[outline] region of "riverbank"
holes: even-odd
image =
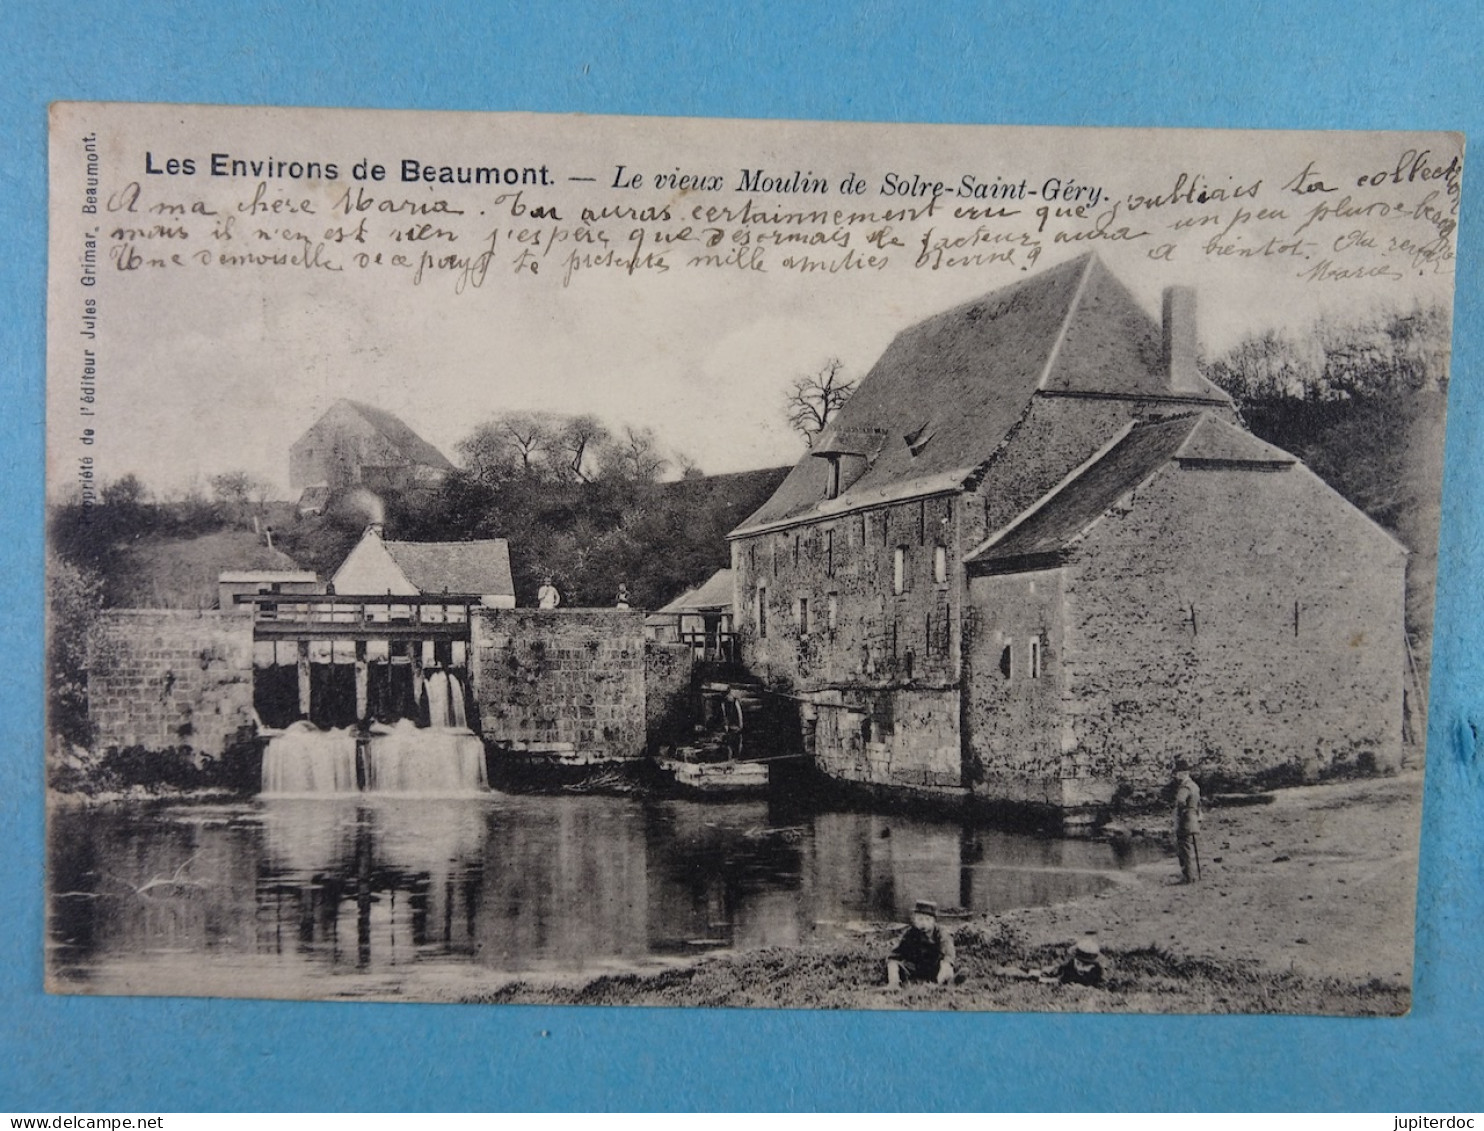
[[[962,982],[948,987],[915,986],[895,992],[882,989],[882,961],[902,926],[865,923],[843,940],[821,929],[819,942],[721,955],[652,973],[616,974],[554,984],[521,979],[462,996],[462,1001],[487,1002],[749,1007],[1150,1012],[1400,1014],[1409,1009],[1422,772],[1277,790],[1269,804],[1215,808],[1206,814],[1200,845],[1204,874],[1200,884],[1180,885],[1172,854],[1127,872],[1125,881],[1073,902],[977,917],[955,927]],[[996,974],[998,967],[1041,967],[1058,960],[1072,940],[1095,929],[1110,966],[1103,988],[1049,986]],[[1129,823],[1130,836],[1168,838],[1163,818]]]

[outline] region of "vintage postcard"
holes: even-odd
[[[52,108],[47,446],[49,657],[47,986],[62,993],[840,1008],[1398,1014],[1408,1010],[1462,137],[1443,133],[1226,132],[774,122],[62,103]]]

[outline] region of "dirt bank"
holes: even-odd
[[[1181,886],[1173,857],[1137,868],[1126,881],[1076,902],[976,918],[956,927],[961,984],[890,992],[881,989],[882,961],[897,932],[887,923],[846,940],[717,956],[655,973],[611,975],[562,984],[506,983],[464,999],[485,1002],[736,1006],[750,1007],[1399,1014],[1409,1008],[1422,775],[1418,770],[1395,777],[1278,790],[1270,804],[1212,808],[1206,815],[1200,845],[1204,874],[1201,883]],[[1105,988],[1047,986],[994,974],[996,966],[1043,966],[1061,955],[1072,938],[1095,929],[1111,967]],[[1130,835],[1168,838],[1162,818],[1130,824]]]

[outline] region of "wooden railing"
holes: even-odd
[[[697,631],[679,633],[679,642],[691,646],[695,660],[710,662],[731,663],[737,662],[738,651],[737,636],[733,631]]]
[[[236,594],[234,604],[252,606],[255,637],[296,637],[311,632],[316,636],[397,637],[444,637],[468,639],[471,608],[481,604],[478,596],[361,596],[314,594]]]

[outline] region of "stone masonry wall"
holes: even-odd
[[[612,609],[478,609],[471,618],[471,683],[484,738],[522,750],[551,751],[593,760],[619,760],[643,757],[646,747],[645,644],[641,611]]]
[[[997,693],[988,643],[973,652],[970,681],[971,776],[985,793],[1064,804],[1107,801],[1118,787],[1154,788],[1167,782],[1177,759],[1192,761],[1198,776],[1250,780],[1277,769],[1307,775],[1350,765],[1396,766],[1400,758],[1403,674],[1403,550],[1308,470],[1184,469],[1172,464],[1089,530],[1061,571],[974,579],[976,641],[1009,630],[1035,607],[1026,586],[1059,577],[1065,630],[1048,641],[1043,683],[1011,683]]]
[[[870,510],[733,542],[733,560],[738,606],[733,619],[747,668],[771,683],[801,692],[843,685],[879,688],[908,685],[934,687],[952,684],[957,676],[958,593],[961,589],[955,498],[940,496]],[[899,546],[903,553],[903,592],[894,593],[894,559]],[[935,580],[935,551],[942,546],[947,576]],[[759,592],[766,604],[766,634],[759,629]],[[807,602],[807,626],[801,618],[801,601]]]
[[[956,496],[936,496],[870,510],[734,542],[733,558],[738,604],[734,621],[741,640],[744,666],[769,683],[819,700],[814,743],[817,766],[826,773],[850,781],[931,789],[958,788],[962,781],[962,754],[958,736],[958,650],[960,593],[963,585]],[[897,550],[902,553],[902,592],[894,592]],[[759,595],[766,604],[767,634],[759,630]],[[800,601],[808,602],[806,625]],[[937,570],[941,546],[942,581]]]
[[[877,690],[841,689],[816,694],[815,759],[820,771],[846,781],[933,791],[956,790],[963,785],[959,692],[955,689],[929,691],[898,689]]]
[[[1302,465],[1281,472],[1167,468],[1140,490],[1128,510],[1093,527],[1066,571],[1068,625],[1065,646],[1068,746],[1079,760],[1078,774],[1147,781],[1164,779],[1177,757],[1191,759],[1203,772],[1247,776],[1284,766],[1311,773],[1368,758],[1382,768],[1400,763],[1404,649],[1404,550]]]
[[[156,750],[184,746],[211,757],[220,757],[242,728],[253,724],[253,644],[251,616],[231,612],[129,609],[104,611],[90,641],[88,679],[89,710],[98,748],[138,746]]]
[[[647,742],[651,746],[679,741],[690,733],[696,714],[692,681],[694,665],[694,651],[689,644],[668,644],[646,641],[644,655]]]
[[[965,739],[968,781],[975,793],[996,800],[1060,805],[1064,761],[1063,747],[1062,576],[1058,569],[973,578],[969,582],[971,612],[966,637],[965,678]]]

